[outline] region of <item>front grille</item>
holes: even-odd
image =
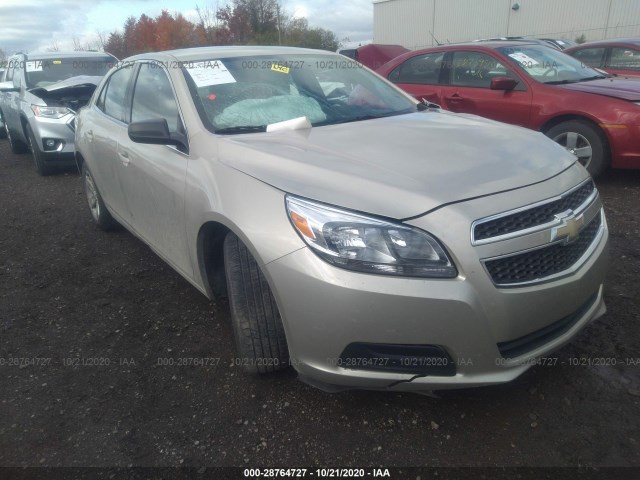
[[[575,210],[582,205],[593,192],[595,188],[593,181],[589,181],[579,188],[569,193],[557,200],[535,207],[526,210],[503,216],[477,224],[474,229],[473,235],[474,241],[478,241],[500,236],[531,228],[551,222],[555,220],[555,215],[569,210]]]
[[[535,281],[561,272],[569,268],[576,263],[589,248],[596,237],[600,228],[602,220],[600,212],[580,233],[578,238],[574,242],[567,244],[555,243],[545,247],[523,253],[501,258],[485,261],[485,267],[496,285],[507,285]]]
[[[498,349],[503,358],[514,358],[525,354],[549,342],[565,333],[576,324],[595,302],[598,296],[598,292],[595,292],[581,307],[571,314],[541,329],[514,340],[497,344]]]

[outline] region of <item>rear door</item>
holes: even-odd
[[[22,139],[22,134],[17,127],[20,125],[20,118],[19,114],[20,108],[20,97],[25,93],[21,91],[19,92],[9,92],[3,93],[2,103],[3,115],[6,125],[11,131],[13,138]],[[5,81],[13,83],[14,87],[19,87],[23,84],[20,79],[21,72],[24,68],[25,63],[22,57],[14,57],[9,60],[6,74],[5,75]]]
[[[451,52],[445,60],[443,74],[448,80],[448,85],[441,86],[441,106],[454,112],[475,114],[495,120],[516,125],[528,126],[530,118],[532,94],[524,80],[511,69],[506,67],[498,58],[484,52],[459,50]],[[514,90],[507,91],[490,89],[491,80],[496,77],[510,77],[519,82]]]
[[[121,161],[119,165],[119,175],[129,208],[130,215],[128,221],[138,235],[173,266],[188,278],[192,278],[193,274],[186,241],[184,202],[185,179],[189,158],[187,149],[179,149],[172,146],[135,143],[127,135],[118,143],[118,155]],[[131,123],[155,119],[166,119],[171,135],[187,139],[185,127],[171,81],[164,67],[154,63],[141,63],[132,93],[131,116]]]
[[[84,144],[88,146],[90,160],[88,164],[101,195],[109,210],[126,221],[129,216],[125,197],[122,192],[123,188],[119,178],[119,170],[122,160],[118,154],[118,144],[128,138],[127,131],[128,114],[127,109],[134,69],[134,65],[129,63],[109,76],[100,93],[88,119],[89,123],[82,130],[86,136]]]
[[[441,77],[443,69],[443,61],[445,57],[445,52],[431,52],[417,55],[406,60],[395,68],[388,76],[388,79],[407,92],[419,100],[423,99],[437,104],[441,104]]]

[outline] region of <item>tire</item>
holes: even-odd
[[[289,356],[285,333],[280,314],[271,290],[265,277],[251,253],[235,234],[229,233],[225,238],[223,250],[229,302],[236,346],[244,371],[255,374],[269,373],[289,367]]]
[[[0,112],[0,139],[3,139],[7,137],[6,129],[6,125],[4,122],[4,118],[2,114],[2,112]]]
[[[26,132],[29,145],[37,172],[42,176],[46,176],[52,173],[52,169],[45,164],[44,159],[40,150],[37,145],[37,140],[30,126],[31,125],[26,125]]]
[[[610,154],[607,141],[602,131],[595,126],[585,121],[577,120],[573,120],[563,122],[553,127],[546,132],[547,136],[578,156],[580,162],[594,178],[608,168],[610,161]]]
[[[89,206],[92,218],[98,227],[106,231],[117,229],[119,226],[118,222],[114,219],[108,211],[103,201],[92,176],[85,163],[83,163],[82,168],[83,187]]]
[[[5,132],[7,137],[9,141],[11,153],[18,154],[26,153],[28,150],[27,145],[20,141],[13,138],[9,129],[8,124],[5,123]]]

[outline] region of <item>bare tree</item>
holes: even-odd
[[[46,51],[51,52],[56,52],[60,51],[59,45],[57,41],[57,40],[54,39],[49,47],[46,48]]]

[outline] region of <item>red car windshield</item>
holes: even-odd
[[[605,77],[603,74],[585,65],[578,60],[557,50],[540,46],[525,45],[521,46],[502,47],[497,49],[513,63],[522,69],[532,78],[540,83],[551,84],[560,84],[581,82]]]

